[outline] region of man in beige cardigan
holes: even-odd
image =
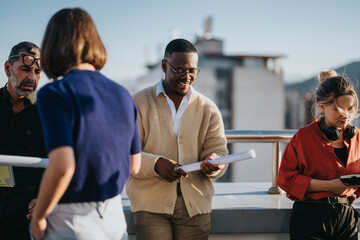
[[[193,89],[191,85],[199,72],[198,63],[198,54],[194,46],[188,41],[184,39],[175,39],[167,45],[161,66],[166,76],[156,85],[143,90],[134,95],[134,99],[137,105],[139,114],[138,118],[142,148],[142,159],[141,168],[138,174],[130,176],[126,190],[131,202],[131,208],[134,218],[137,239],[158,240],[187,239],[208,239],[210,232],[210,216],[212,200],[214,189],[210,178],[216,178],[222,176],[227,168],[223,165],[213,165],[207,161],[228,154],[223,124],[221,115],[217,107],[212,101]],[[201,171],[187,173],[180,169],[176,171],[175,166],[190,164],[201,160]]]

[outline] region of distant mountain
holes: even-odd
[[[360,90],[360,61],[356,61],[338,68],[334,70],[339,74],[343,76],[350,81],[353,85],[359,96]],[[286,91],[291,90],[296,90],[301,94],[305,94],[305,93],[310,91],[311,92],[317,87],[319,83],[317,79],[317,77],[314,77],[299,83],[288,84],[284,87]]]

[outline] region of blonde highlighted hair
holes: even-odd
[[[344,110],[337,106],[336,102],[337,98],[341,96],[348,95],[353,96],[355,103],[356,110],[354,115],[351,120],[352,120],[358,116],[357,112],[358,106],[358,98],[356,92],[353,87],[351,83],[342,76],[338,75],[336,71],[332,70],[323,70],[318,76],[318,80],[321,82],[316,92],[316,101],[314,106],[316,107],[315,118],[321,119],[324,116],[318,107],[319,103],[326,105],[334,104],[338,109],[340,113],[345,115]]]
[[[321,83],[327,79],[329,78],[338,76],[337,72],[334,70],[324,70],[320,72],[318,76],[318,79],[320,83]]]

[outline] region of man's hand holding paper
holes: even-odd
[[[188,176],[186,172],[178,167],[180,166],[176,161],[169,159],[163,158],[159,158],[156,162],[155,166],[155,170],[159,176],[169,182],[172,182],[182,177],[182,176],[186,177]]]
[[[213,164],[208,161],[209,160],[213,160],[219,157],[218,156],[216,153],[212,153],[206,160],[202,161],[200,166],[201,170],[204,174],[211,174],[219,170],[220,170],[224,169],[225,165],[223,164]]]
[[[240,161],[248,159],[252,159],[256,157],[256,155],[255,150],[251,149],[251,150],[222,157],[214,158],[211,160],[207,160],[186,165],[178,166],[177,168],[181,169],[188,173],[193,171],[202,170],[201,166],[204,164],[209,168],[210,167],[206,164],[209,163],[214,165],[218,167],[218,169],[222,169],[218,166],[221,164],[231,163],[233,162]],[[207,163],[202,163],[206,161]]]

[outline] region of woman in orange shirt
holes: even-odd
[[[316,93],[316,106],[318,110],[317,118],[311,124],[300,129],[293,137],[287,146],[284,152],[279,172],[278,181],[279,186],[286,192],[288,197],[295,201],[292,210],[290,224],[290,239],[337,239],[352,240],[357,239],[358,214],[351,204],[360,193],[356,186],[347,186],[342,183],[340,176],[351,174],[360,173],[360,134],[359,129],[351,125],[352,120],[357,116],[358,98],[353,87],[344,77],[340,76],[334,71],[324,71],[319,74],[320,85]]]

